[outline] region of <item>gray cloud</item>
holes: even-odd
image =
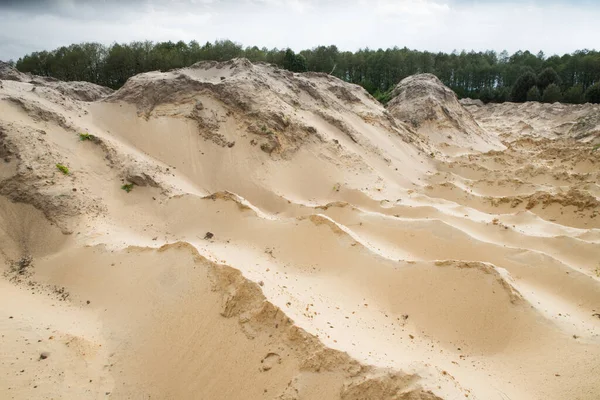
[[[340,49],[355,50],[361,47],[380,48],[399,46],[434,51],[504,49],[515,51],[519,49],[542,50],[547,54],[569,52],[582,48],[593,48],[600,33],[600,7],[585,0],[572,1],[446,0],[174,0],[167,1],[151,0],[42,0],[30,1],[0,0],[0,59],[16,59],[27,53],[87,41],[96,41],[106,44],[136,40],[197,40],[201,42],[227,38],[244,44],[280,48],[289,46],[297,50],[323,44],[336,44]],[[564,21],[577,21],[577,24],[565,24]]]

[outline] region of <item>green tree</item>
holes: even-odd
[[[542,101],[545,103],[552,103],[561,101],[562,96],[560,88],[557,84],[553,83],[549,85],[548,85],[544,91],[543,92]]]
[[[515,102],[522,102],[527,101],[528,93],[530,89],[536,85],[536,77],[534,73],[530,72],[526,72],[526,73],[520,76],[515,83],[512,89],[511,96],[511,100]],[[539,96],[539,90],[538,92],[538,98]]]
[[[307,61],[305,57],[301,54],[297,54],[294,61],[294,71],[299,72],[305,72],[308,70],[307,65]]]
[[[600,82],[589,87],[585,95],[587,101],[591,103],[600,103]]]
[[[116,89],[121,87],[126,82],[128,78],[134,75],[136,71],[135,66],[135,62],[131,51],[131,47],[127,45],[122,45],[115,43],[109,49],[103,67],[103,76],[104,74],[103,84],[109,87]]]
[[[484,87],[479,93],[479,99],[486,104],[494,100],[494,92],[488,87]]]
[[[559,76],[553,68],[548,67],[538,74],[537,79],[537,86],[542,93],[550,84],[554,84],[559,85],[561,81]]]
[[[578,104],[580,104],[584,102],[584,94],[582,85],[577,85],[572,87],[571,87],[565,91],[563,98],[563,101],[567,103]]]
[[[540,101],[541,98],[539,88],[538,90],[537,86],[533,86],[528,90],[527,95],[527,101]]]
[[[502,88],[497,88],[494,92],[494,99],[493,101],[497,103],[501,103],[506,102],[510,97],[510,93],[507,87],[500,87]]]
[[[283,68],[287,69],[288,70],[293,71],[295,64],[296,55],[295,55],[294,51],[289,48],[285,50],[285,55],[283,61]]]
[[[295,72],[303,72],[307,71],[307,61],[305,57],[301,54],[296,55],[292,50],[288,48],[285,53],[283,61],[283,67],[288,70]]]

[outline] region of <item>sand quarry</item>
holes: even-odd
[[[241,59],[223,63],[205,62],[180,70],[147,73],[132,78],[117,92],[87,83],[58,81],[19,73],[5,64],[0,65],[0,389],[1,399],[58,399],[437,400],[600,399],[600,179],[600,105],[516,104],[485,105],[458,97],[432,75],[416,75],[400,82],[386,108],[361,88],[321,73],[298,74]]]

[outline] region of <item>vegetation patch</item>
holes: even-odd
[[[262,132],[268,135],[273,135],[275,134],[272,130],[268,128],[264,125],[262,125],[260,129],[261,129]]]
[[[92,141],[95,139],[94,135],[92,135],[88,133],[80,133],[79,136],[80,140],[83,141]]]
[[[379,89],[377,89],[373,94],[373,96],[376,100],[385,105],[391,100],[393,96],[392,93],[394,88],[393,86],[388,89],[389,90],[383,91]]]
[[[132,191],[134,187],[134,184],[132,183],[128,184],[125,184],[121,186],[121,189],[126,191],[128,193]]]
[[[63,174],[68,175],[69,173],[69,168],[64,165],[59,163],[57,164],[56,165],[57,169],[63,173]]]

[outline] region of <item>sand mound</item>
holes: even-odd
[[[0,80],[23,82],[31,83],[33,86],[32,91],[40,87],[47,87],[53,89],[59,93],[71,99],[88,102],[99,100],[113,93],[112,89],[108,88],[88,82],[75,81],[67,82],[60,81],[56,79],[48,77],[34,76],[20,72],[8,64],[0,61]]]
[[[55,89],[60,93],[70,98],[81,101],[89,102],[96,101],[108,96],[114,92],[112,89],[91,83],[87,82],[74,81],[70,82],[54,81],[47,78],[45,80],[40,82],[38,78],[32,82],[36,84],[40,84]]]
[[[468,109],[475,109],[478,107],[483,107],[485,104],[479,99],[463,98],[459,100],[459,101],[461,105]]]
[[[418,184],[431,165],[422,148],[420,137],[398,123],[386,110],[361,88],[324,74],[296,74],[265,64],[253,64],[241,59],[223,63],[203,62],[191,67],[163,73],[153,72],[132,77],[119,91],[92,106],[95,125],[182,172],[207,194],[225,190],[239,194],[254,204],[274,211],[286,206],[288,199],[308,199],[318,204],[327,199],[333,188],[358,189],[367,186],[379,196],[397,186],[408,187]],[[165,123],[177,130],[177,141],[164,132]],[[316,182],[309,177],[326,170],[322,180]],[[241,179],[249,170],[254,174],[254,179]],[[268,200],[265,192],[274,193],[277,197]],[[238,160],[234,163],[224,163],[224,158]],[[278,161],[277,168],[270,168],[272,161]],[[130,119],[132,111],[141,118]],[[378,171],[385,171],[382,178]]]
[[[444,85],[438,78],[431,74],[420,74],[403,79],[393,90],[391,99],[387,106],[388,109],[393,116],[408,124],[428,138],[436,145],[447,144],[483,151],[499,149],[503,147],[497,139],[482,129],[467,110],[461,105],[455,93]]]
[[[0,61],[0,80],[6,80],[17,81],[21,82],[26,80],[26,75],[20,72],[13,67],[7,63]]]
[[[153,72],[139,75],[130,79],[118,92],[108,98],[109,102],[124,101],[135,104],[139,112],[148,119],[152,116],[181,116],[194,121],[203,136],[221,146],[234,147],[236,138],[226,135],[222,128],[230,119],[242,124],[244,129],[252,134],[257,147],[268,153],[287,153],[296,151],[303,142],[351,141],[375,151],[368,136],[361,135],[357,126],[366,123],[380,127],[406,141],[416,140],[412,133],[397,124],[373,98],[360,86],[346,83],[328,75],[312,73],[301,75],[275,68],[267,64],[253,64],[245,59],[235,59],[224,63],[200,62],[190,67],[165,73]],[[346,116],[349,112],[364,121],[350,121]],[[331,127],[342,135],[331,135]]]
[[[180,70],[140,74],[115,93],[33,77],[1,81],[0,98],[0,301],[7,305],[1,311],[0,398],[187,398],[273,400],[453,399],[512,400],[539,398],[596,400],[600,387],[594,372],[600,357],[600,283],[596,261],[600,246],[598,157],[588,138],[538,136],[544,122],[533,115],[514,125],[496,117],[485,119],[487,105],[468,106],[478,119],[476,123],[448,90],[428,75],[402,81],[389,112],[361,88],[324,74],[297,74],[241,59],[223,63],[205,62]],[[401,115],[416,117],[414,126]],[[561,124],[571,123],[556,112]],[[497,145],[501,133],[506,148]],[[587,117],[583,110],[572,118]]]

